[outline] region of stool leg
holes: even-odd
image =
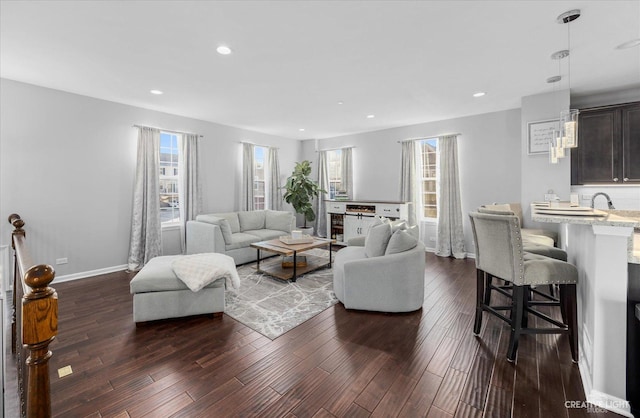
[[[485,273],[485,281],[484,302],[485,306],[489,306],[491,302],[491,291],[490,286],[492,285],[493,281],[493,277],[491,274]]]
[[[477,283],[476,308],[474,324],[474,329],[473,333],[477,336],[479,335],[482,323],[483,311],[483,301],[485,297],[484,293],[485,291],[485,280],[487,280],[485,272],[477,268]]]
[[[507,355],[507,359],[510,363],[515,361],[518,345],[519,338],[521,334],[523,317],[525,292],[529,290],[524,286],[519,286],[513,285],[513,300],[512,309],[516,315],[512,315],[510,341]]]
[[[577,313],[577,299],[576,284],[562,284],[559,287],[560,289],[561,311],[563,315],[563,322],[567,325],[568,329],[569,340],[571,351],[573,361],[577,363],[579,359],[578,340]]]
[[[530,306],[530,302],[533,296],[532,293],[530,286],[526,286],[524,291],[523,294],[523,307],[522,324],[522,328],[527,328],[528,326],[528,313],[527,308],[531,307]]]

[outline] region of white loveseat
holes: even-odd
[[[207,214],[198,215],[195,221],[188,221],[186,229],[187,254],[192,254],[213,252],[226,254],[232,257],[237,265],[257,260],[257,253],[255,249],[250,247],[250,243],[278,238],[284,235],[290,235],[291,230],[295,228],[295,217],[292,213],[284,211],[259,210],[257,211],[247,211]]]

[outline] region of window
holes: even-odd
[[[329,198],[333,200],[338,192],[343,192],[342,194],[346,193],[342,186],[342,163],[341,159],[342,155],[342,151],[338,149],[339,150],[333,150],[327,151],[327,166],[329,181]]]
[[[419,149],[419,162],[418,160],[419,173],[418,178],[420,190],[421,206],[422,210],[421,215],[422,218],[438,218],[437,207],[437,192],[438,180],[437,176],[438,170],[438,147],[437,149],[438,140],[434,138],[417,141]]]
[[[266,147],[254,146],[254,188],[253,192],[254,200],[254,210],[261,210],[265,209],[265,162],[267,150]]]
[[[179,160],[179,144],[181,140],[181,135],[173,133],[161,132],[160,137],[160,153],[159,157],[160,163],[160,174],[159,178],[160,188],[160,213],[161,223],[165,225],[179,222],[180,218],[179,211],[179,198],[178,194],[179,182],[178,162]]]

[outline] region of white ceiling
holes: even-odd
[[[0,77],[294,139],[323,138],[520,107],[521,97],[568,87],[567,58],[561,62],[560,73],[565,76],[558,86],[544,80],[559,73],[558,62],[550,59],[551,53],[568,47],[567,25],[555,23],[558,15],[570,9],[581,9],[583,15],[571,25],[571,93],[575,97],[640,86],[640,47],[617,51],[618,44],[640,37],[640,0],[521,1],[50,1],[0,1]],[[220,43],[232,47],[233,54],[223,57],[214,51]],[[151,88],[166,92],[161,96],[150,95]],[[476,91],[487,91],[483,98],[472,98]]]

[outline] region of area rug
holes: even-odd
[[[274,278],[267,274],[256,272],[255,262],[238,268],[241,284],[239,290],[226,290],[225,295],[225,313],[240,322],[272,340],[292,329],[338,302],[333,292],[333,279],[332,270],[328,268],[317,270],[298,277],[296,282],[284,281]],[[278,261],[278,257],[273,257],[270,262]],[[324,250],[324,254],[328,256],[328,252]]]

